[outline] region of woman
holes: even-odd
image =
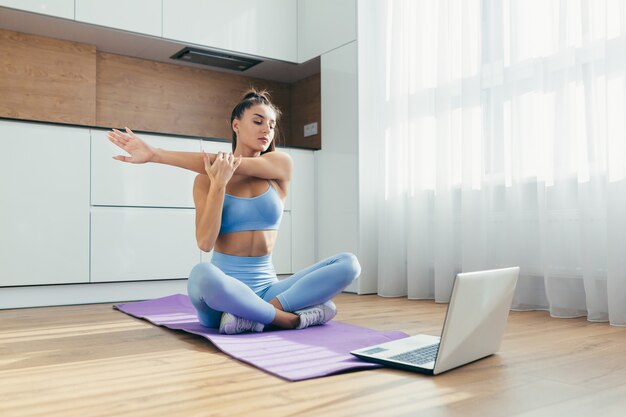
[[[336,315],[336,308],[331,299],[360,275],[360,266],[355,256],[349,253],[343,253],[326,259],[281,281],[277,279],[271,259],[271,252],[274,246],[292,173],[292,160],[286,153],[275,151],[273,142],[280,111],[271,102],[267,92],[249,91],[231,113],[232,153],[213,154],[169,151],[152,148],[126,128],[126,134],[114,129],[108,136],[110,141],[130,154],[130,156],[115,156],[117,160],[132,163],[156,162],[185,168],[199,173],[194,182],[193,194],[196,211],[196,237],[199,248],[206,252],[213,250],[212,262],[198,264],[191,271],[188,282],[188,294],[197,312],[200,323],[208,327],[219,327],[221,333],[233,334],[252,331],[259,332],[269,325],[285,329],[299,329],[326,323]]]

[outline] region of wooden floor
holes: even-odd
[[[110,304],[0,311],[0,417],[32,416],[300,416],[525,416],[626,416],[626,329],[579,319],[553,319],[545,312],[511,312],[502,350],[496,355],[441,375],[432,377],[391,369],[379,369],[290,383],[229,358],[202,338],[157,327],[113,310]],[[432,302],[341,294],[336,300],[339,311],[337,320],[378,329],[401,330],[410,334],[425,333],[439,334],[446,307]]]

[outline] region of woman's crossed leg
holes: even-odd
[[[249,287],[235,278],[228,275],[214,265],[207,263],[198,264],[192,269],[188,283],[188,293],[191,301],[198,313],[200,323],[208,327],[220,327],[220,331],[234,333],[245,331],[261,331],[264,325],[270,324],[282,328],[302,328],[326,322],[334,317],[336,309],[330,299],[350,284],[360,273],[360,266],[355,256],[349,253],[342,253],[323,260],[281,281],[275,282],[257,294]]]

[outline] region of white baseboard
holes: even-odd
[[[6,309],[51,306],[119,302],[142,300],[161,297],[178,293],[187,294],[187,279],[178,280],[144,281],[105,283],[74,284],[60,285],[37,286],[15,287],[6,287],[0,288],[0,309]]]

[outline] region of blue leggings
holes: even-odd
[[[271,255],[256,257],[240,257],[214,252],[211,263],[200,263],[192,269],[188,282],[188,294],[192,303],[197,310],[200,323],[208,327],[219,327],[222,312],[228,312],[241,317],[265,324],[272,323],[276,313],[275,307],[268,301],[274,298],[278,299],[283,307],[284,311],[291,312],[322,303],[329,300],[346,287],[360,274],[360,266],[356,257],[350,253],[342,253],[323,260],[283,280],[278,281],[271,262]]]

